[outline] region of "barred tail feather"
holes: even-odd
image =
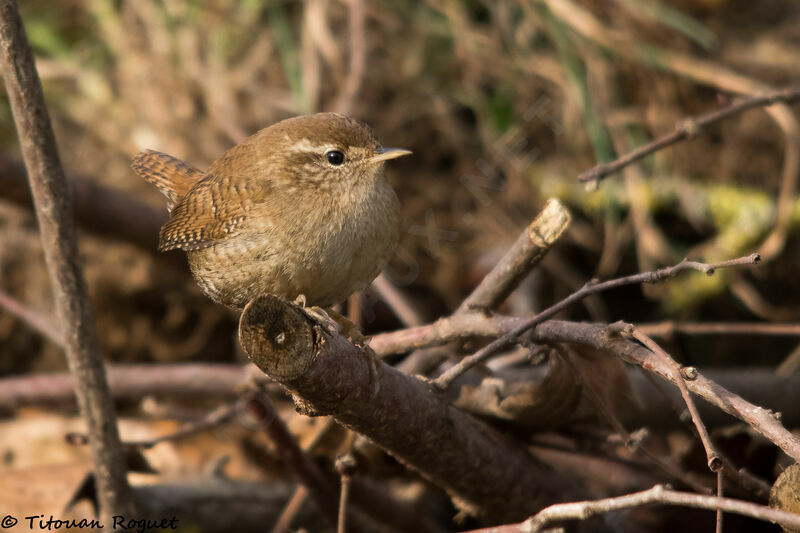
[[[134,171],[138,173],[143,179],[152,184],[167,197],[167,205],[169,212],[205,174],[198,169],[177,158],[164,153],[153,150],[145,150],[137,154],[132,158],[131,165]]]

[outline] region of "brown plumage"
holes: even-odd
[[[410,153],[406,150],[381,148],[369,126],[334,112],[287,119],[262,130],[230,149],[203,172],[172,156],[149,150],[133,157],[133,169],[167,196],[171,219],[160,229],[159,250],[185,249],[193,273],[203,291],[215,301],[234,308],[242,308],[251,298],[270,293],[292,300],[302,294],[310,305],[328,306],[341,301],[373,280],[388,260],[397,242],[398,206],[396,196],[383,175],[383,162]]]
[[[135,155],[132,159],[132,168],[144,179],[158,188],[168,198],[168,210],[171,211],[174,206],[205,173],[172,156],[152,150],[146,150]]]

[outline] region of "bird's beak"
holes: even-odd
[[[378,148],[375,152],[376,155],[368,159],[369,163],[377,163],[396,158],[411,154],[412,152],[408,150],[400,148]]]

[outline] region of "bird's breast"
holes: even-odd
[[[312,199],[300,205],[293,201],[291,209],[275,201],[253,207],[247,218],[247,222],[235,235],[206,248],[188,253],[193,273],[204,292],[214,300],[230,307],[241,308],[250,300],[263,294],[273,294],[292,300],[302,293],[309,305],[329,306],[342,301],[371,282],[380,272],[392,254],[398,239],[399,205],[396,196],[388,183],[378,183],[370,191],[339,197],[331,197],[326,201]]]

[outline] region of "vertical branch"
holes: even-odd
[[[87,423],[102,518],[110,522],[110,515],[133,512],[130,489],[127,482],[125,464],[111,399],[96,335],[85,283],[79,263],[68,188],[61,165],[40,82],[18,9],[14,0],[0,0],[0,64],[19,136],[21,149],[27,169],[48,269],[53,287],[54,297],[69,366],[76,382],[76,395],[81,412]]]
[[[355,457],[350,453],[346,453],[336,458],[336,468],[340,475],[341,483],[337,528],[337,533],[346,533],[346,518],[350,494],[350,490],[352,478],[356,465]]]
[[[686,405],[706,453],[710,470],[717,472],[722,469],[723,463],[711,441],[707,429],[700,418],[699,413],[695,405],[685,381],[696,379],[697,373],[695,367],[687,367],[682,369],[676,361],[654,341],[633,327],[630,335],[637,340],[662,359],[672,369],[674,376],[674,382],[678,387]]]
[[[722,509],[717,508],[716,513],[716,524],[715,533],[722,533],[723,529],[723,514]],[[716,495],[719,499],[723,498],[723,487],[722,468],[717,473],[717,490]]]

